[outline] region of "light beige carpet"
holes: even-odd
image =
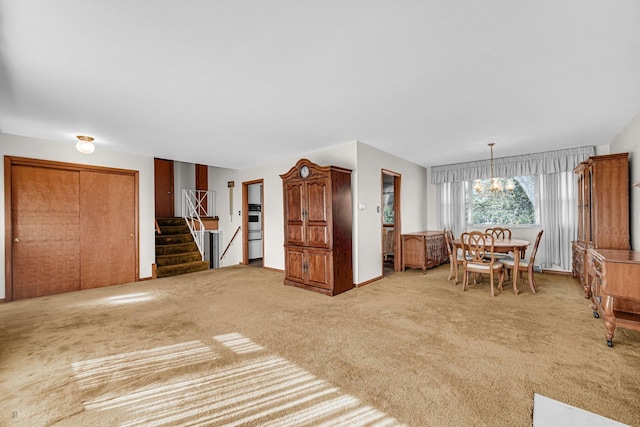
[[[537,274],[539,293],[533,296],[525,283],[517,297],[508,288],[491,300],[487,284],[472,285],[464,294],[447,279],[447,264],[423,274],[417,270],[408,270],[332,298],[282,284],[283,274],[252,267],[239,266],[163,279],[0,304],[0,394],[2,398],[0,425],[104,426],[109,425],[321,425],[500,426],[531,426],[534,392],[630,425],[640,425],[640,333],[617,328],[613,349],[606,346],[603,319],[595,319],[576,281],[568,276]]]

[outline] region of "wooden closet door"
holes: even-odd
[[[18,165],[11,167],[12,269],[12,300],[48,295],[80,289],[80,263],[79,188],[79,172],[75,171]]]
[[[80,173],[80,187],[81,195],[80,208],[81,288],[86,289],[132,282],[136,280],[137,250],[137,240],[135,226],[135,180],[134,175],[84,171]]]

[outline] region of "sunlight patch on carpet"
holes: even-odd
[[[215,336],[214,339],[219,342],[232,351],[238,354],[245,354],[259,351],[264,350],[264,347],[254,343],[253,341],[245,337],[238,333],[230,333],[228,334]]]
[[[125,353],[73,363],[72,365],[80,390],[102,385],[106,382],[124,381],[148,373],[168,371],[184,365],[197,363],[214,359],[219,357],[210,347],[206,346],[200,341],[192,341],[184,343]]]
[[[239,426],[243,425],[286,426],[314,425],[323,426],[345,425],[354,426],[402,426],[396,419],[362,403],[358,398],[341,392],[339,388],[335,387],[283,358],[273,355],[245,356],[266,349],[238,333],[215,336],[211,348],[198,340],[181,344],[85,361],[72,364],[81,387],[94,386],[98,396],[87,396],[84,402],[86,410],[103,411],[106,420],[110,411],[117,411],[120,425],[128,427],[156,425],[216,425]],[[197,372],[187,374],[166,372],[165,379],[142,385],[133,381],[132,375],[147,375],[157,372],[157,363],[168,355],[172,368],[179,368],[182,359],[186,365],[193,362],[189,355],[210,356],[219,355],[214,346],[224,346],[243,358],[239,363],[236,355],[226,362],[223,355],[217,360],[222,366],[199,368]],[[98,385],[110,382],[111,391],[102,393]],[[118,375],[121,370],[127,374]]]
[[[106,298],[107,304],[117,305],[133,303],[148,301],[154,299],[153,295],[147,292],[141,293],[136,293],[118,296],[114,296]]]

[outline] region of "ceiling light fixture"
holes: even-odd
[[[501,183],[499,178],[494,177],[494,166],[493,147],[496,143],[489,143],[488,145],[491,151],[490,166],[490,184],[488,189],[494,193],[503,191],[503,187]],[[482,181],[478,179],[475,182],[473,187],[475,191],[480,192],[484,189]],[[509,179],[506,184],[505,187],[506,190],[511,191],[515,189],[515,183],[513,179]]]
[[[90,154],[94,152],[95,148],[93,143],[94,137],[79,135],[75,137],[79,140],[76,145],[76,149],[80,152],[84,154]]]

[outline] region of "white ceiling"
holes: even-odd
[[[68,142],[72,148],[79,133],[96,137],[96,146],[184,161],[240,169],[355,140],[425,166],[488,158],[488,142],[495,142],[495,157],[580,146],[608,144],[640,110],[640,0],[439,0],[225,0],[0,0],[0,126],[1,132]]]

